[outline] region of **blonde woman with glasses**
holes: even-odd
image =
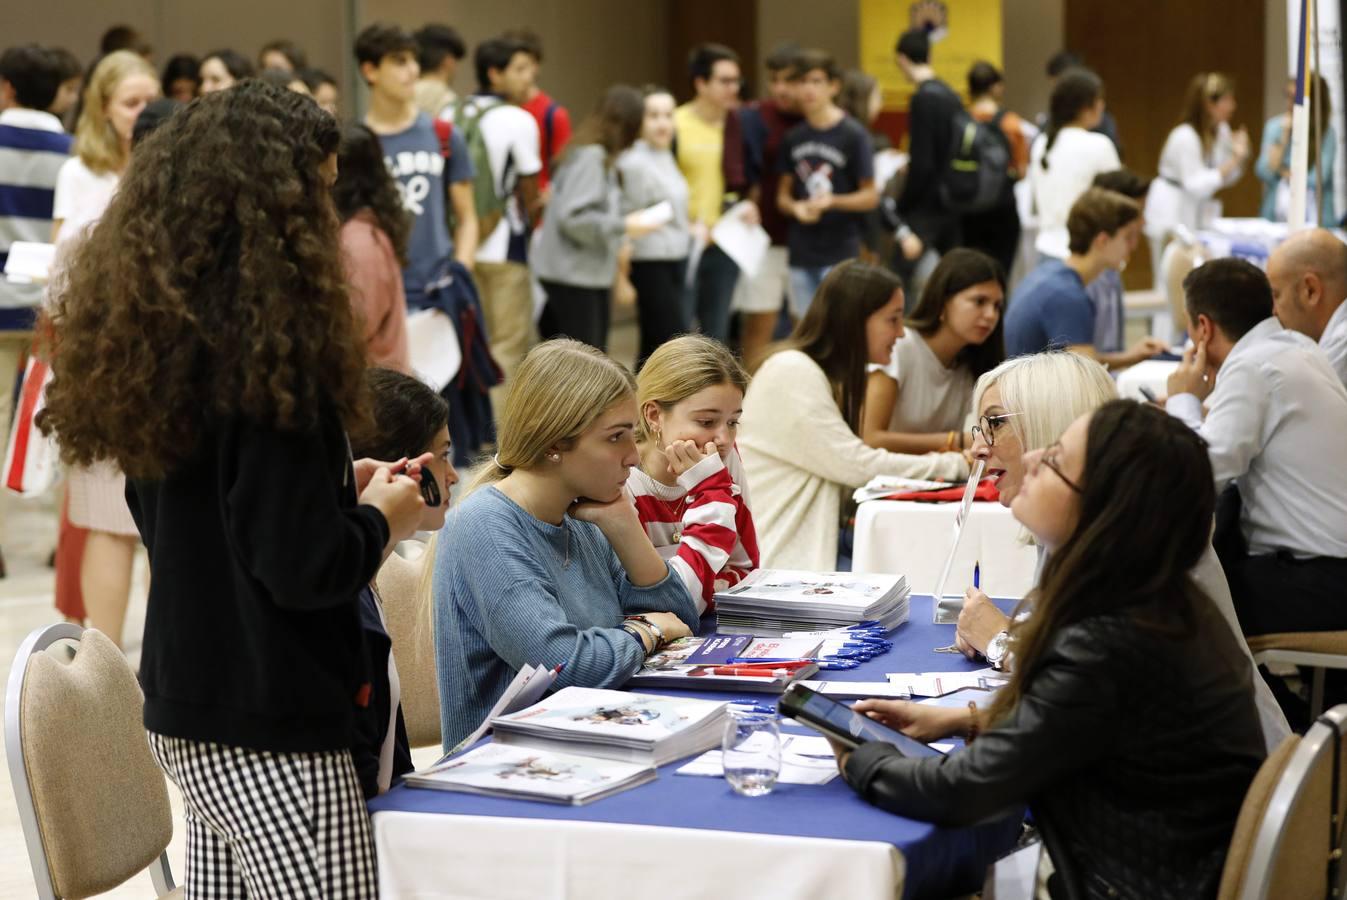
[[[997,479],[1001,504],[1009,508],[1024,484],[1030,457],[1055,445],[1072,422],[1117,397],[1116,386],[1101,364],[1070,352],[1052,352],[1014,358],[980,377],[974,390],[973,405],[980,420],[974,430],[973,455],[986,463],[986,472]],[[970,658],[984,657],[996,667],[1005,668],[1012,664],[1008,639],[1009,618],[979,589],[968,588],[956,633],[956,644]],[[1248,653],[1222,567],[1209,543],[1189,575],[1210,598],[1237,637],[1239,646]],[[1254,668],[1253,682],[1260,720],[1269,751],[1291,730],[1268,686]],[[1047,552],[1039,545],[1039,574],[1043,571]],[[1045,461],[1050,467],[1055,454],[1048,453]]]
[[[535,347],[524,359],[509,386],[499,420],[498,451],[471,486],[466,500],[450,515],[435,562],[433,598],[443,746],[452,749],[479,724],[523,664],[561,669],[555,686],[618,687],[642,667],[647,656],[669,640],[689,635],[699,622],[695,600],[649,540],[625,488],[631,470],[638,466],[636,385],[629,371],[597,350],[573,340],[553,340]]]

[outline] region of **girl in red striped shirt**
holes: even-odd
[[[759,564],[759,553],[742,463],[735,442],[748,376],[733,355],[721,343],[697,334],[666,341],[647,359],[638,376],[640,467],[632,470],[627,483],[641,521],[654,546],[680,576],[701,612],[713,603],[713,594],[734,585]]]

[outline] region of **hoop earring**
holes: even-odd
[[[556,453],[548,454],[548,459],[554,463],[559,462],[560,454]]]

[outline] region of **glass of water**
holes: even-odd
[[[772,791],[779,775],[781,764],[781,746],[778,719],[775,714],[754,712],[729,708],[722,745],[724,776],[735,791],[743,795],[753,797],[766,795]]]

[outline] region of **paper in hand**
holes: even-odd
[[[770,235],[759,225],[751,225],[744,221],[743,216],[746,206],[752,201],[743,201],[733,206],[722,215],[711,231],[711,240],[734,261],[745,277],[751,278],[756,275],[771,243]]]

